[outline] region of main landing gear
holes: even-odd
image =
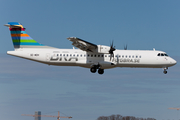
[[[98,73],[101,74],[105,73],[104,72],[104,69],[101,69],[99,65],[93,65],[90,70],[92,73],[96,73],[96,72],[98,68]]]
[[[164,68],[162,69],[164,69],[163,73],[166,74],[167,74],[167,71],[168,67]]]

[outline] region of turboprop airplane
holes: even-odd
[[[113,42],[110,46],[98,45],[94,44],[81,39],[80,38],[72,37],[66,38],[71,41],[73,46],[74,46],[80,49],[61,49],[48,46],[46,46],[37,42],[28,35],[25,31],[25,29],[20,23],[16,22],[10,22],[4,25],[8,27],[9,27],[14,47],[14,51],[7,51],[7,54],[14,56],[19,57],[38,62],[50,65],[63,66],[78,66],[82,67],[89,68],[92,73],[96,73],[97,69],[99,74],[103,74],[104,73],[104,69],[108,69],[117,67],[148,68],[163,68],[163,71],[165,75],[167,72],[168,67],[170,67],[176,64],[176,61],[172,58],[168,56],[165,52],[161,51],[156,51],[155,49],[151,50],[118,50],[113,46]]]

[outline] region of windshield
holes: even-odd
[[[165,53],[158,53],[157,56],[169,56]]]

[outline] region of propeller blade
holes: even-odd
[[[113,54],[113,50],[114,52],[116,50],[114,45],[114,48],[113,45],[113,40],[112,43],[110,46],[109,54]]]
[[[124,47],[124,50],[127,50],[127,43]]]
[[[112,54],[110,54],[110,62],[113,56],[114,59],[114,53]]]
[[[109,52],[110,56],[110,60],[111,62],[111,58],[114,57],[114,53],[112,53],[116,50],[114,45],[114,48],[113,45],[113,40],[111,44],[110,42],[110,48]]]

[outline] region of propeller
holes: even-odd
[[[127,50],[127,43],[124,47],[124,50]]]
[[[115,45],[113,48],[113,40],[111,44],[110,43],[110,48],[109,52],[110,56],[110,61],[113,56],[114,58],[114,54],[113,51],[117,50],[115,49]]]

